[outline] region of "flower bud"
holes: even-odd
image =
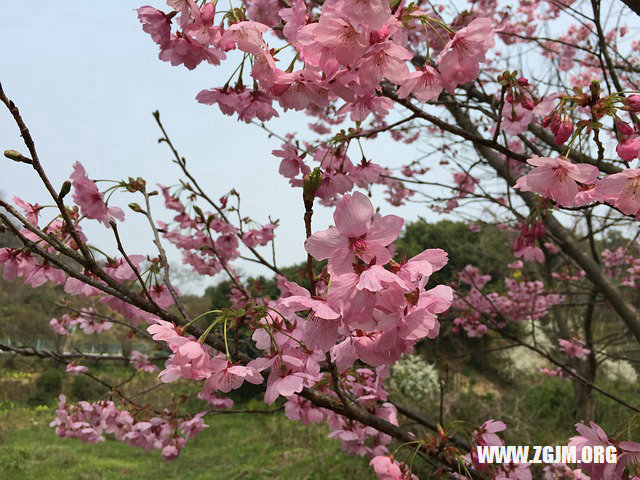
[[[5,150],[4,153],[5,157],[15,161],[30,164],[34,163],[32,161],[32,160],[24,156],[20,153],[14,150]]]
[[[144,213],[144,212],[140,206],[140,205],[134,202],[129,204],[129,208],[135,212],[140,213]]]
[[[523,108],[527,109],[528,110],[534,110],[532,109],[536,106],[535,105],[532,99],[528,98],[524,98],[521,103],[522,103]]]
[[[627,123],[623,121],[616,117],[615,121],[615,125],[619,132],[627,136],[631,136],[634,132],[633,128]]]
[[[193,205],[193,208],[197,215],[204,219],[205,217],[201,209],[197,205]]]
[[[640,112],[640,95],[630,95],[626,100],[626,102],[630,110],[634,112]]]
[[[625,161],[629,162],[633,160],[638,157],[640,149],[640,137],[636,136],[622,141],[617,145],[616,151],[620,157]]]
[[[59,193],[59,199],[61,200],[70,192],[71,188],[71,182],[67,180],[63,184]]]
[[[513,244],[513,252],[517,252],[523,249],[525,245],[524,239],[520,236],[519,236],[514,239]]]
[[[546,227],[543,222],[538,222],[533,226],[532,231],[532,233],[534,237],[539,238],[543,237],[546,233]]]
[[[308,201],[313,201],[316,192],[322,184],[323,178],[321,170],[317,166],[313,171],[305,176],[303,182],[303,197],[306,203]]]
[[[557,145],[562,145],[570,138],[574,128],[568,115],[565,115],[564,120],[559,124],[554,136],[554,140]]]

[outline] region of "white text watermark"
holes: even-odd
[[[541,463],[550,464],[563,463],[567,464],[584,463],[594,464],[617,463],[617,452],[616,447],[599,445],[589,446],[584,446],[579,449],[574,445],[571,446],[477,446],[476,451],[479,463],[497,464],[508,463]]]

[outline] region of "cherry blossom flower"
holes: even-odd
[[[325,415],[322,409],[316,407],[309,401],[297,395],[291,395],[288,399],[285,405],[285,414],[290,419],[300,421],[303,425],[316,424],[322,423],[325,418]]]
[[[169,43],[171,34],[171,23],[163,12],[150,6],[144,6],[137,9],[138,17],[142,25],[142,29],[151,36],[153,41],[162,47],[166,46]]]
[[[67,278],[65,273],[57,268],[52,266],[46,260],[41,264],[37,264],[24,275],[24,283],[30,285],[34,288],[41,286],[48,282],[50,282],[56,285],[63,285]]]
[[[423,70],[413,72],[402,82],[402,86],[397,91],[398,98],[403,99],[412,94],[419,102],[426,102],[437,99],[444,87],[440,73],[430,66],[425,66]]]
[[[227,397],[221,397],[212,392],[208,393],[202,391],[198,393],[197,397],[207,402],[213,407],[217,409],[228,409],[232,408],[234,404],[233,400]]]
[[[370,466],[372,466],[377,476],[378,480],[416,480],[419,478],[411,473],[406,465],[398,462],[391,456],[385,455],[380,455],[373,458],[370,462]]]
[[[445,83],[451,91],[453,86],[466,83],[475,80],[479,73],[479,63],[484,61],[486,52],[495,45],[494,30],[491,18],[476,18],[465,27],[456,32],[443,48],[437,61],[439,70]]]
[[[590,352],[590,350],[584,347],[582,343],[577,340],[573,339],[568,340],[564,339],[561,339],[558,341],[560,349],[568,356],[580,359],[584,359]]]
[[[67,364],[66,371],[68,373],[73,376],[75,376],[79,374],[80,373],[86,373],[89,371],[87,367],[86,366],[78,365],[72,362],[72,363]]]
[[[255,21],[244,21],[230,25],[223,35],[220,42],[222,45],[227,44],[233,44],[242,51],[254,55],[258,55],[265,50],[266,44],[262,38],[262,34],[270,29],[268,26]]]
[[[174,300],[169,289],[166,284],[157,284],[153,286],[149,289],[149,293],[151,297],[156,303],[159,307],[163,308],[167,308],[174,304]],[[178,293],[177,289],[175,293]]]
[[[225,53],[220,49],[202,44],[197,41],[188,35],[179,33],[175,35],[171,35],[169,42],[161,47],[159,58],[163,61],[170,62],[172,66],[184,65],[187,69],[192,70],[204,61],[213,65],[219,65],[226,57]]]
[[[323,72],[332,73],[327,69],[334,61],[348,68],[363,56],[369,46],[369,39],[368,34],[359,31],[344,19],[327,14],[323,14],[318,23],[307,25],[299,31],[297,40],[302,58],[315,66],[324,65]]]
[[[306,5],[304,0],[294,0],[293,2],[289,2],[292,8],[286,8],[280,9],[278,13],[279,15],[285,23],[283,30],[284,37],[290,42],[294,42],[297,38],[299,30],[306,25],[308,15]]]
[[[260,384],[265,380],[255,368],[241,365],[234,365],[225,358],[217,358],[211,361],[213,372],[206,380],[203,390],[205,393],[211,391],[219,391],[227,393],[240,387],[244,381],[254,384]]]
[[[374,212],[370,200],[359,191],[351,195],[346,195],[339,201],[333,216],[336,226],[314,234],[305,243],[305,249],[317,260],[329,259],[329,272],[333,275],[339,275],[353,272],[353,266],[356,256],[366,262],[371,262],[375,257],[377,264],[385,264],[390,260],[391,255],[387,247],[399,236],[403,223],[402,219],[394,215],[390,215],[374,220]]]
[[[392,14],[388,3],[383,0],[331,0],[327,2],[326,8],[340,10],[354,26],[368,27],[373,30],[380,30]]]
[[[144,354],[141,352],[135,350],[130,353],[130,362],[134,368],[148,372],[152,372],[158,370],[158,367],[152,363],[149,359],[148,355]]]
[[[124,213],[119,207],[109,207],[105,204],[103,194],[98,190],[97,185],[88,178],[83,167],[79,162],[75,162],[73,166],[74,170],[70,177],[74,188],[73,198],[75,202],[80,208],[82,214],[88,218],[98,220],[108,227],[110,222],[116,219],[124,222]]]
[[[596,186],[594,194],[594,198],[608,202],[626,214],[636,216],[640,211],[640,169],[626,169],[621,172],[604,177]]]
[[[539,157],[535,155],[526,162],[535,167],[526,175],[519,178],[514,187],[525,192],[532,191],[552,199],[562,206],[570,206],[579,192],[577,181],[587,185],[595,182],[599,172],[597,167],[587,164],[575,164],[562,158]]]
[[[33,204],[27,202],[16,196],[14,196],[13,199],[14,203],[20,207],[26,214],[26,218],[32,225],[37,226],[40,212],[44,207],[38,204],[39,203]]]

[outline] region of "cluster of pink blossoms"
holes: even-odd
[[[519,178],[514,187],[525,192],[535,192],[556,202],[559,206],[570,207],[588,205],[597,202],[604,202],[616,208],[625,214],[637,217],[640,212],[640,168],[626,168],[618,173],[613,173],[600,178],[601,173],[597,166],[585,163],[574,163],[563,156],[555,158],[534,156],[527,161],[533,168],[529,173]],[[585,110],[591,110],[593,116],[599,118],[603,116],[605,111],[614,117],[614,128],[618,135],[618,144],[616,151],[622,160],[629,163],[640,156],[640,135],[637,124],[633,123],[634,127],[620,119],[615,112],[619,109],[625,109],[635,113],[640,111],[640,95],[633,95],[622,100],[622,105],[615,107],[617,100],[611,100],[607,110],[600,104],[608,99],[602,99],[594,105],[584,105]],[[557,111],[545,118],[542,124],[551,128],[555,135],[555,143],[562,144],[569,139],[573,131],[573,126],[567,114],[561,122]],[[581,96],[572,100],[581,106]],[[567,100],[565,96],[560,105]]]
[[[306,425],[313,423],[319,424],[325,422],[330,430],[329,437],[339,441],[343,450],[348,453],[373,458],[389,454],[387,447],[392,441],[391,437],[359,422],[350,420],[330,410],[316,407],[312,403],[297,395],[292,395],[285,404],[285,411],[288,418],[299,421]],[[344,375],[341,380],[341,387],[345,393],[355,398],[373,414],[393,424],[398,426],[397,413],[395,406],[387,402],[388,394],[382,385],[388,373],[388,367],[377,367],[376,369],[362,368],[357,369],[351,374]],[[336,395],[329,387],[329,379],[325,379],[327,386],[321,390],[329,395]]]
[[[51,328],[60,335],[66,336],[77,327],[78,327],[88,334],[99,333],[111,329],[114,324],[110,321],[99,318],[95,316],[95,312],[93,308],[82,308],[77,315],[73,316],[69,314],[65,314],[58,318],[53,317],[50,321]]]
[[[580,359],[584,359],[590,352],[589,348],[585,348],[584,343],[578,340],[574,339],[560,339],[558,342],[560,348],[567,356]]]
[[[38,257],[25,248],[0,248],[0,262],[3,266],[3,278],[9,282],[21,277],[23,281],[35,288],[49,282],[56,285],[64,285],[65,294],[87,297],[98,297],[99,303],[104,304],[129,319],[134,326],[140,323],[153,321],[156,317],[118,298],[105,294],[99,289],[73,277],[67,276],[65,272],[52,265],[46,260],[39,261]],[[72,174],[73,198],[76,206],[66,212],[75,224],[75,231],[82,243],[87,241],[79,222],[84,218],[99,221],[109,226],[111,221],[124,219],[124,213],[118,207],[108,207],[104,199],[104,193],[99,191],[96,183],[90,180],[82,166],[77,161]],[[96,333],[111,328],[111,323],[94,316],[91,309],[83,309],[76,319],[69,316],[51,320],[51,326],[58,333],[63,335],[75,326],[79,326],[87,333]],[[54,218],[43,228],[43,232],[73,251],[78,251],[78,246],[61,218]],[[121,282],[136,280],[136,274],[124,258],[108,258],[104,268],[104,272]],[[42,206],[31,204],[16,197],[15,202],[23,210],[33,226],[37,227]],[[164,285],[157,285],[151,288],[151,293],[164,308],[174,303]],[[25,227],[19,231],[28,239],[41,244],[42,239]],[[147,257],[140,255],[129,255],[129,259],[137,269]],[[98,283],[104,283],[89,272],[82,272]],[[45,243],[42,248],[54,253],[54,246]]]
[[[480,428],[474,431],[472,435],[471,449],[471,453],[467,454],[462,457],[463,461],[469,466],[474,468],[476,472],[481,472],[496,480],[532,480],[532,475],[529,463],[516,463],[492,464],[480,463],[477,453],[477,447],[503,446],[504,442],[497,434],[505,430],[506,426],[503,422],[490,419],[483,423]],[[461,480],[470,480],[465,475],[456,475]]]
[[[624,471],[628,465],[640,463],[640,443],[634,442],[622,442],[616,443],[605,433],[603,429],[593,422],[588,426],[581,423],[575,425],[579,435],[571,438],[569,444],[571,446],[575,446],[580,453],[583,447],[589,447],[600,446],[605,447],[615,446],[617,451],[617,461],[614,463],[579,463],[579,467],[585,472],[589,474],[590,480],[615,480],[625,478],[630,478],[630,480],[636,480],[640,477],[636,476],[631,477]],[[578,453],[577,458],[581,460],[582,456]]]
[[[469,337],[481,337],[488,331],[488,325],[493,328],[504,328],[509,321],[520,322],[540,319],[544,317],[552,307],[565,301],[563,295],[545,292],[544,284],[540,281],[518,281],[512,278],[505,278],[506,293],[502,294],[495,292],[486,293],[482,291],[484,286],[491,280],[491,275],[484,275],[475,267],[469,265],[460,272],[460,280],[471,288],[467,293],[457,295],[453,302],[453,307],[458,315],[454,320],[454,333],[459,332],[462,327]]]
[[[514,239],[513,246],[514,256],[517,258],[521,258],[525,261],[536,261],[542,263],[544,262],[545,256],[541,248],[537,245],[536,240],[544,238],[547,229],[542,221],[538,221],[532,224],[526,223],[522,223],[518,236]]]
[[[402,230],[403,220],[395,215],[378,216],[366,195],[357,192],[338,201],[334,215],[335,227],[313,234],[305,244],[306,250],[318,260],[329,260],[326,269],[317,277],[314,294],[294,282],[279,277],[280,298],[259,300],[265,313],[245,322],[253,331],[251,338],[262,355],[243,365],[231,362],[228,357],[187,334],[171,323],[159,320],[147,328],[154,340],[166,342],[172,353],[159,377],[166,382],[184,378],[204,381],[200,397],[220,407],[226,406],[218,395],[240,387],[244,381],[257,384],[264,382],[263,373],[267,372],[265,402],[270,405],[280,396],[287,398],[286,412],[289,417],[307,423],[327,422],[331,430],[330,436],[340,440],[345,451],[368,456],[385,455],[392,438],[364,425],[350,421],[330,411],[315,407],[298,394],[305,388],[318,388],[334,396],[327,374],[320,371],[328,355],[340,376],[341,388],[369,407],[371,412],[397,425],[396,408],[386,402],[387,394],[381,386],[388,367],[405,353],[411,353],[415,344],[423,338],[434,338],[439,332],[438,314],[448,309],[453,298],[452,289],[442,285],[424,291],[430,275],[447,264],[447,255],[442,249],[428,250],[400,264],[392,261],[392,244]],[[247,299],[238,289],[233,289],[234,308],[248,310]],[[358,358],[376,369],[361,368],[350,374],[350,368]],[[175,219],[189,229],[196,225],[182,213]],[[168,233],[176,239],[178,233]]]
[[[640,281],[640,251],[637,242],[627,248],[621,247],[613,250],[609,249],[603,250],[602,257],[606,272],[608,276],[622,285],[628,287],[635,288]]]
[[[76,438],[88,443],[97,443],[105,440],[105,435],[109,435],[118,440],[133,446],[149,451],[154,449],[161,450],[162,458],[167,461],[176,458],[188,440],[208,426],[202,421],[205,411],[185,420],[176,417],[166,410],[156,416],[145,415],[145,420],[135,418],[128,410],[119,410],[112,401],[103,401],[92,403],[82,401],[75,405],[68,405],[64,395],[60,395],[59,404],[55,418],[49,426],[55,427],[56,434],[60,437]]]
[[[328,260],[328,267],[311,281],[311,291],[280,278],[280,299],[258,299],[268,313],[249,319],[247,324],[261,356],[242,366],[171,324],[67,275],[24,249],[0,249],[5,278],[23,277],[29,285],[64,284],[66,293],[92,297],[138,324],[146,321],[155,340],[165,342],[173,353],[159,377],[168,382],[182,378],[204,381],[199,397],[217,408],[229,408],[233,402],[216,394],[239,388],[243,382],[262,383],[267,374],[265,402],[285,396],[287,416],[309,424],[326,421],[346,451],[372,457],[371,464],[379,478],[402,479],[415,477],[385,449],[392,439],[376,430],[315,406],[298,394],[311,387],[332,395],[326,355],[337,367],[340,387],[374,414],[397,425],[396,412],[382,386],[387,366],[412,349],[417,341],[439,335],[438,315],[450,307],[453,296],[449,286],[423,290],[431,274],[448,262],[444,251],[428,250],[407,261],[393,262],[393,243],[403,226],[400,217],[380,217],[363,194],[344,195],[355,188],[383,182],[391,203],[398,206],[412,194],[385,169],[366,160],[356,165],[347,156],[348,142],[302,150],[289,141],[273,154],[282,159],[279,172],[299,188],[311,168],[304,162],[309,155],[321,166],[322,184],[315,193],[324,204],[337,204],[334,227],[311,236],[304,247],[318,260]],[[313,130],[324,134],[347,117],[358,123],[373,117],[373,125],[381,127],[394,104],[386,90],[390,87],[401,101],[412,97],[424,103],[475,79],[497,32],[506,44],[515,42],[513,34],[532,35],[537,24],[556,17],[570,2],[538,9],[539,2],[524,2],[512,11],[498,11],[497,2],[483,1],[477,10],[497,20],[465,12],[452,21],[456,34],[438,20],[439,15],[402,2],[392,8],[385,0],[331,0],[311,3],[295,0],[285,7],[274,0],[244,0],[244,8],[218,12],[213,1],[199,6],[192,0],[169,0],[170,14],[145,6],[137,10],[143,28],[159,46],[161,60],[192,69],[202,62],[218,65],[232,49],[242,52],[244,68],[240,68],[237,82],[201,92],[196,98],[244,121],[267,120],[278,115],[274,101],[283,109],[303,110],[319,119]],[[603,201],[631,216],[640,213],[640,170],[629,169],[600,179],[598,168],[560,158],[531,158],[532,171],[518,180],[516,188],[549,197],[562,207]],[[178,212],[174,231],[160,225],[166,238],[183,251],[183,260],[202,275],[214,275],[224,269],[237,278],[228,264],[240,256],[240,243],[252,249],[272,241],[275,224],[244,231],[215,213],[193,214],[163,187],[166,204]],[[68,407],[62,398],[56,425],[66,435],[99,442],[104,432],[143,448],[162,448],[164,458],[174,458],[188,437],[205,427],[199,415],[183,423],[169,415],[136,422],[109,402]],[[543,283],[506,280],[507,294],[480,292],[490,277],[467,267],[460,279],[471,286],[468,296],[456,298],[455,306],[466,313],[455,321],[472,336],[484,334],[480,316],[492,317],[498,326],[505,320],[539,319],[563,297],[544,293]],[[564,96],[558,108],[552,104],[559,96],[539,100],[524,77],[512,85],[501,111],[502,129],[509,135],[523,134],[538,116],[559,146],[567,142],[575,131]],[[125,217],[121,210],[107,206],[104,195],[77,162],[71,177],[77,209],[69,212],[73,221],[86,218],[109,224]],[[616,117],[617,153],[625,161],[638,157],[640,137],[633,126]],[[537,224],[524,228],[514,247],[518,258],[542,261],[542,251],[534,243],[545,235]],[[547,54],[560,58],[560,70],[569,70],[574,62],[572,43],[589,32],[572,26],[566,35],[567,45]],[[473,434],[477,445],[502,445],[496,433],[505,428],[501,422],[489,421]],[[442,211],[453,211],[459,199],[474,193],[477,181],[467,172],[453,176],[460,192]],[[124,258],[109,259],[104,271],[123,283],[137,278]],[[75,251],[78,247],[58,218],[44,227],[44,231]],[[175,302],[166,284],[151,285],[150,298],[163,309]],[[501,465],[494,478],[531,479],[527,466]],[[277,68],[286,49],[271,48],[265,39],[267,33],[295,49],[288,69]],[[422,68],[410,69],[416,47],[428,40],[433,53]],[[611,442],[594,426],[581,428],[579,442]],[[136,351],[130,360],[137,369],[150,370],[154,367],[146,356]],[[36,226],[41,206],[16,201]],[[556,468],[545,471],[548,478],[582,475],[578,470]],[[586,354],[570,341],[561,340],[561,347],[573,357]],[[73,319],[64,317],[51,324],[61,334],[67,333]],[[239,288],[233,291],[234,306],[241,309],[248,304]],[[612,478],[622,470],[592,471],[593,479]],[[619,444],[629,460],[639,450],[635,444]],[[638,97],[629,97],[624,105],[637,113]],[[69,364],[69,373],[87,372],[84,366]],[[97,330],[105,325],[85,321],[85,330]],[[357,359],[374,368],[351,369]],[[146,257],[129,256],[137,269]],[[30,230],[21,230],[28,239],[40,241]],[[251,81],[245,83],[241,74],[250,71]],[[407,133],[405,142],[414,141],[417,136]],[[629,283],[636,281],[632,264]],[[394,131],[395,140],[405,136]]]
[[[187,208],[178,197],[172,196],[167,187],[160,187],[164,196],[165,206],[169,209],[178,212],[174,219],[175,229],[170,229],[168,224],[159,221],[159,226],[163,229],[165,238],[182,251],[183,263],[190,265],[200,275],[212,276],[222,271],[225,265],[239,257],[240,253],[239,249],[241,239],[247,246],[265,245],[273,236],[274,225],[268,225],[259,230],[252,230],[242,233],[235,226],[221,218],[218,214],[203,211],[203,216],[194,213],[190,215]]]
[[[130,355],[130,362],[134,368],[148,372],[153,372],[158,370],[157,366],[153,364],[147,355],[141,352],[133,350]]]
[[[283,109],[305,110],[307,114],[319,117],[322,123],[311,125],[318,133],[328,133],[330,126],[341,122],[348,113],[352,121],[361,122],[373,113],[374,123],[384,126],[383,119],[393,107],[393,100],[381,94],[386,81],[397,86],[400,99],[413,95],[421,101],[435,100],[444,88],[453,92],[456,86],[475,80],[487,52],[494,44],[494,27],[490,18],[466,17],[455,25],[462,27],[457,32],[445,31],[436,13],[402,3],[392,10],[385,1],[333,0],[323,2],[321,6],[296,0],[288,7],[281,7],[275,2],[245,1],[246,9],[234,9],[232,13],[220,12],[220,23],[214,21],[217,14],[212,1],[199,7],[191,0],[173,0],[166,3],[174,10],[167,14],[147,5],[137,10],[143,28],[160,47],[160,58],[175,65],[182,64],[191,69],[203,61],[217,65],[231,49],[243,52],[243,64],[251,58],[252,68],[240,68],[237,83],[199,92],[198,102],[218,105],[224,115],[235,115],[246,123],[256,118],[264,122],[278,114],[272,103],[276,100]],[[398,181],[380,176],[382,168],[366,161],[354,166],[340,145],[335,148],[319,148],[314,153],[314,160],[320,162],[324,185],[316,194],[323,200],[333,199],[352,190],[355,184],[362,187],[378,182],[386,184],[389,200],[395,205],[401,204],[413,193]],[[300,185],[309,168],[293,143],[286,143],[273,154],[283,158],[279,171],[295,185]],[[424,32],[435,40],[431,43],[437,65],[426,65],[413,71],[409,68],[414,55],[410,49],[425,41]],[[295,51],[290,67],[285,70],[277,67],[289,46]],[[267,45],[266,34],[271,34],[276,41],[287,41],[285,47],[277,49]],[[241,74],[249,70],[251,81],[244,81]],[[303,63],[301,69],[295,70],[297,62]],[[344,102],[339,108],[335,102]]]
[[[372,113],[386,115],[394,104],[391,100],[378,94],[383,78],[401,87],[399,94],[403,98],[412,93],[424,101],[435,99],[444,88],[453,91],[456,86],[473,80],[478,76],[480,63],[485,60],[485,54],[494,45],[492,20],[478,17],[454,34],[442,48],[437,59],[438,69],[428,66],[411,73],[406,63],[415,56],[410,50],[406,29],[419,27],[429,13],[414,6],[397,8],[393,13],[384,1],[331,0],[323,3],[319,16],[314,16],[303,0],[296,0],[290,8],[283,8],[272,18],[265,18],[250,8],[245,12],[234,9],[234,15],[223,15],[221,24],[215,25],[216,10],[212,2],[200,7],[190,0],[168,1],[174,12],[167,14],[148,6],[142,7],[137,12],[144,29],[160,47],[160,58],[175,65],[182,64],[191,69],[203,61],[216,65],[226,57],[225,52],[237,49],[254,59],[250,75],[256,83],[254,89],[247,89],[240,78],[235,87],[225,86],[201,92],[197,98],[202,103],[217,104],[225,115],[237,114],[238,118],[247,122],[255,118],[265,121],[278,114],[271,104],[276,99],[283,109],[320,111],[338,98],[345,101],[338,114],[350,114],[352,121],[362,121]],[[270,47],[263,37],[267,32],[290,43],[304,65],[302,70],[283,69],[276,67],[280,51]],[[172,33],[172,23],[177,12],[179,16],[177,32]],[[273,30],[281,20],[283,29]]]

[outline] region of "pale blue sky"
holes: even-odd
[[[208,192],[216,199],[233,187],[242,193],[243,213],[265,223],[269,215],[281,221],[276,244],[279,264],[284,266],[304,259],[301,190],[291,189],[277,171],[279,161],[269,153],[281,143],[269,138],[258,128],[221,115],[217,108],[200,105],[193,99],[201,89],[223,85],[237,64],[229,61],[220,68],[203,64],[193,71],[163,63],[157,57],[157,47],[141,29],[134,9],[146,3],[120,1],[99,3],[75,0],[5,2],[2,7],[5,20],[0,38],[0,79],[7,94],[20,108],[37,143],[41,159],[54,184],[59,186],[70,175],[73,162],[81,160],[91,178],[123,178],[140,175],[152,183],[175,184],[178,177],[177,167],[169,162],[170,155],[165,145],[157,143],[158,130],[150,114],[158,108],[172,139]],[[26,200],[50,203],[30,167],[0,160],[0,190],[7,196],[17,194]],[[387,138],[364,145],[369,158],[387,165],[406,163],[419,155],[417,145],[400,145]],[[127,249],[132,253],[154,252],[142,221],[129,222],[123,232]],[[0,148],[25,151],[15,127],[6,111],[0,112]],[[435,217],[420,204],[395,208],[382,201],[380,194],[373,201],[385,213],[399,214],[410,220],[422,216]],[[306,128],[307,122],[303,115],[290,112],[270,122],[270,128],[282,133]],[[113,251],[110,231],[89,221],[86,228],[92,241]],[[314,229],[325,228],[331,223],[331,210],[320,207],[314,221]],[[243,272],[261,273],[260,267],[246,263]],[[133,199],[122,195],[114,204],[125,206]],[[168,213],[158,208],[155,218],[168,221]],[[178,251],[171,251],[170,257],[178,262]],[[163,2],[145,2],[161,8]],[[130,220],[135,214],[126,212]]]

